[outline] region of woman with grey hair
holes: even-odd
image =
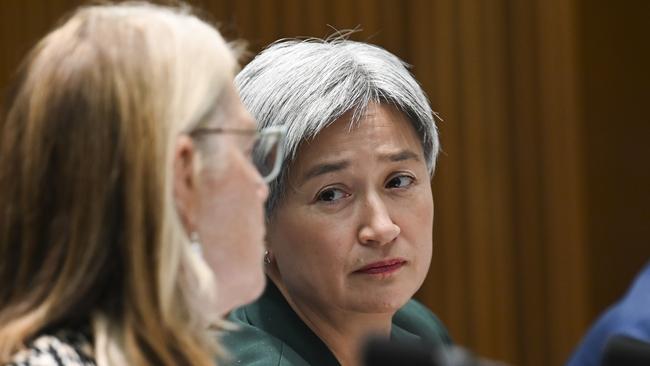
[[[270,197],[267,203],[267,232],[266,273],[270,280],[262,297],[257,302],[231,312],[230,319],[241,328],[225,337],[235,363],[246,365],[350,365],[359,363],[359,349],[369,333],[400,341],[417,340],[435,346],[450,344],[446,330],[431,312],[411,298],[424,282],[432,256],[433,204],[430,182],[439,148],[438,136],[432,111],[424,92],[400,59],[380,47],[342,39],[325,40],[282,40],[267,48],[238,74],[236,81],[243,101],[262,129],[272,126],[285,126],[287,133],[282,172],[270,185]]]

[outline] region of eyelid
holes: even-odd
[[[403,187],[394,187],[397,188],[406,188],[411,186],[417,183],[418,182],[417,178],[414,173],[409,172],[405,172],[401,171],[403,172],[397,172],[390,176],[389,177],[386,181],[385,185],[386,185],[394,179],[397,178],[401,177],[405,177],[411,179],[411,183]]]
[[[406,176],[413,179],[413,180],[417,180],[415,173],[408,171],[398,171],[400,172],[396,172],[389,176],[388,180],[392,179],[397,177]]]
[[[341,200],[341,199],[349,197],[351,194],[341,187],[336,185],[330,185],[328,186],[321,188],[323,189],[318,190],[313,199],[313,203],[333,204]],[[324,201],[319,199],[320,195],[325,192],[329,191],[330,190],[334,190],[339,191],[344,193],[344,197],[341,198],[334,201]]]

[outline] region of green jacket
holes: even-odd
[[[228,319],[238,326],[240,330],[228,332],[221,338],[230,356],[229,360],[220,360],[218,365],[273,366],[336,366],[340,365],[328,347],[302,321],[289,305],[275,285],[269,280],[264,294],[255,302],[231,312]],[[398,311],[393,319],[391,339],[398,341],[411,341],[424,342],[433,346],[451,344],[451,340],[442,324],[426,307],[414,300],[410,301]]]

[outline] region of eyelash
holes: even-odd
[[[393,188],[400,189],[404,189],[409,187],[416,183],[416,181],[415,177],[412,176],[407,174],[401,174],[394,176],[389,179],[386,185],[387,185],[391,182],[397,178],[406,178],[410,180],[410,182],[408,185],[401,187],[395,187]]]
[[[323,194],[336,191],[345,193],[343,198],[348,197],[351,195],[347,193],[346,193],[342,190],[338,188],[333,187],[329,187],[324,189],[317,193],[315,200],[317,202],[322,202],[326,204],[332,204],[338,201],[341,198],[334,200],[326,200],[322,199]]]
[[[346,192],[339,188],[331,187],[322,190],[317,193],[315,198],[315,202],[321,202],[327,204],[333,204],[340,200],[340,199],[345,198],[350,196],[350,194]],[[385,186],[390,189],[406,189],[410,187],[416,183],[416,178],[410,175],[405,174],[401,174],[392,177],[389,179]],[[406,178],[410,180],[409,184],[399,187],[387,187],[389,183],[395,180],[397,178]],[[330,200],[323,200],[323,194],[332,192],[343,192],[343,197]]]

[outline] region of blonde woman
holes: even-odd
[[[236,306],[254,300],[261,292],[265,283],[262,267],[264,227],[263,205],[268,193],[266,182],[279,170],[279,160],[273,157],[282,134],[278,129],[255,132],[253,120],[243,107],[232,83],[237,67],[236,56],[215,29],[182,9],[161,7],[143,3],[82,7],[35,46],[21,67],[0,114],[0,364],[27,365],[212,365],[218,348],[208,326],[217,324],[221,316]],[[266,148],[256,161],[251,158],[251,149],[260,141]]]

